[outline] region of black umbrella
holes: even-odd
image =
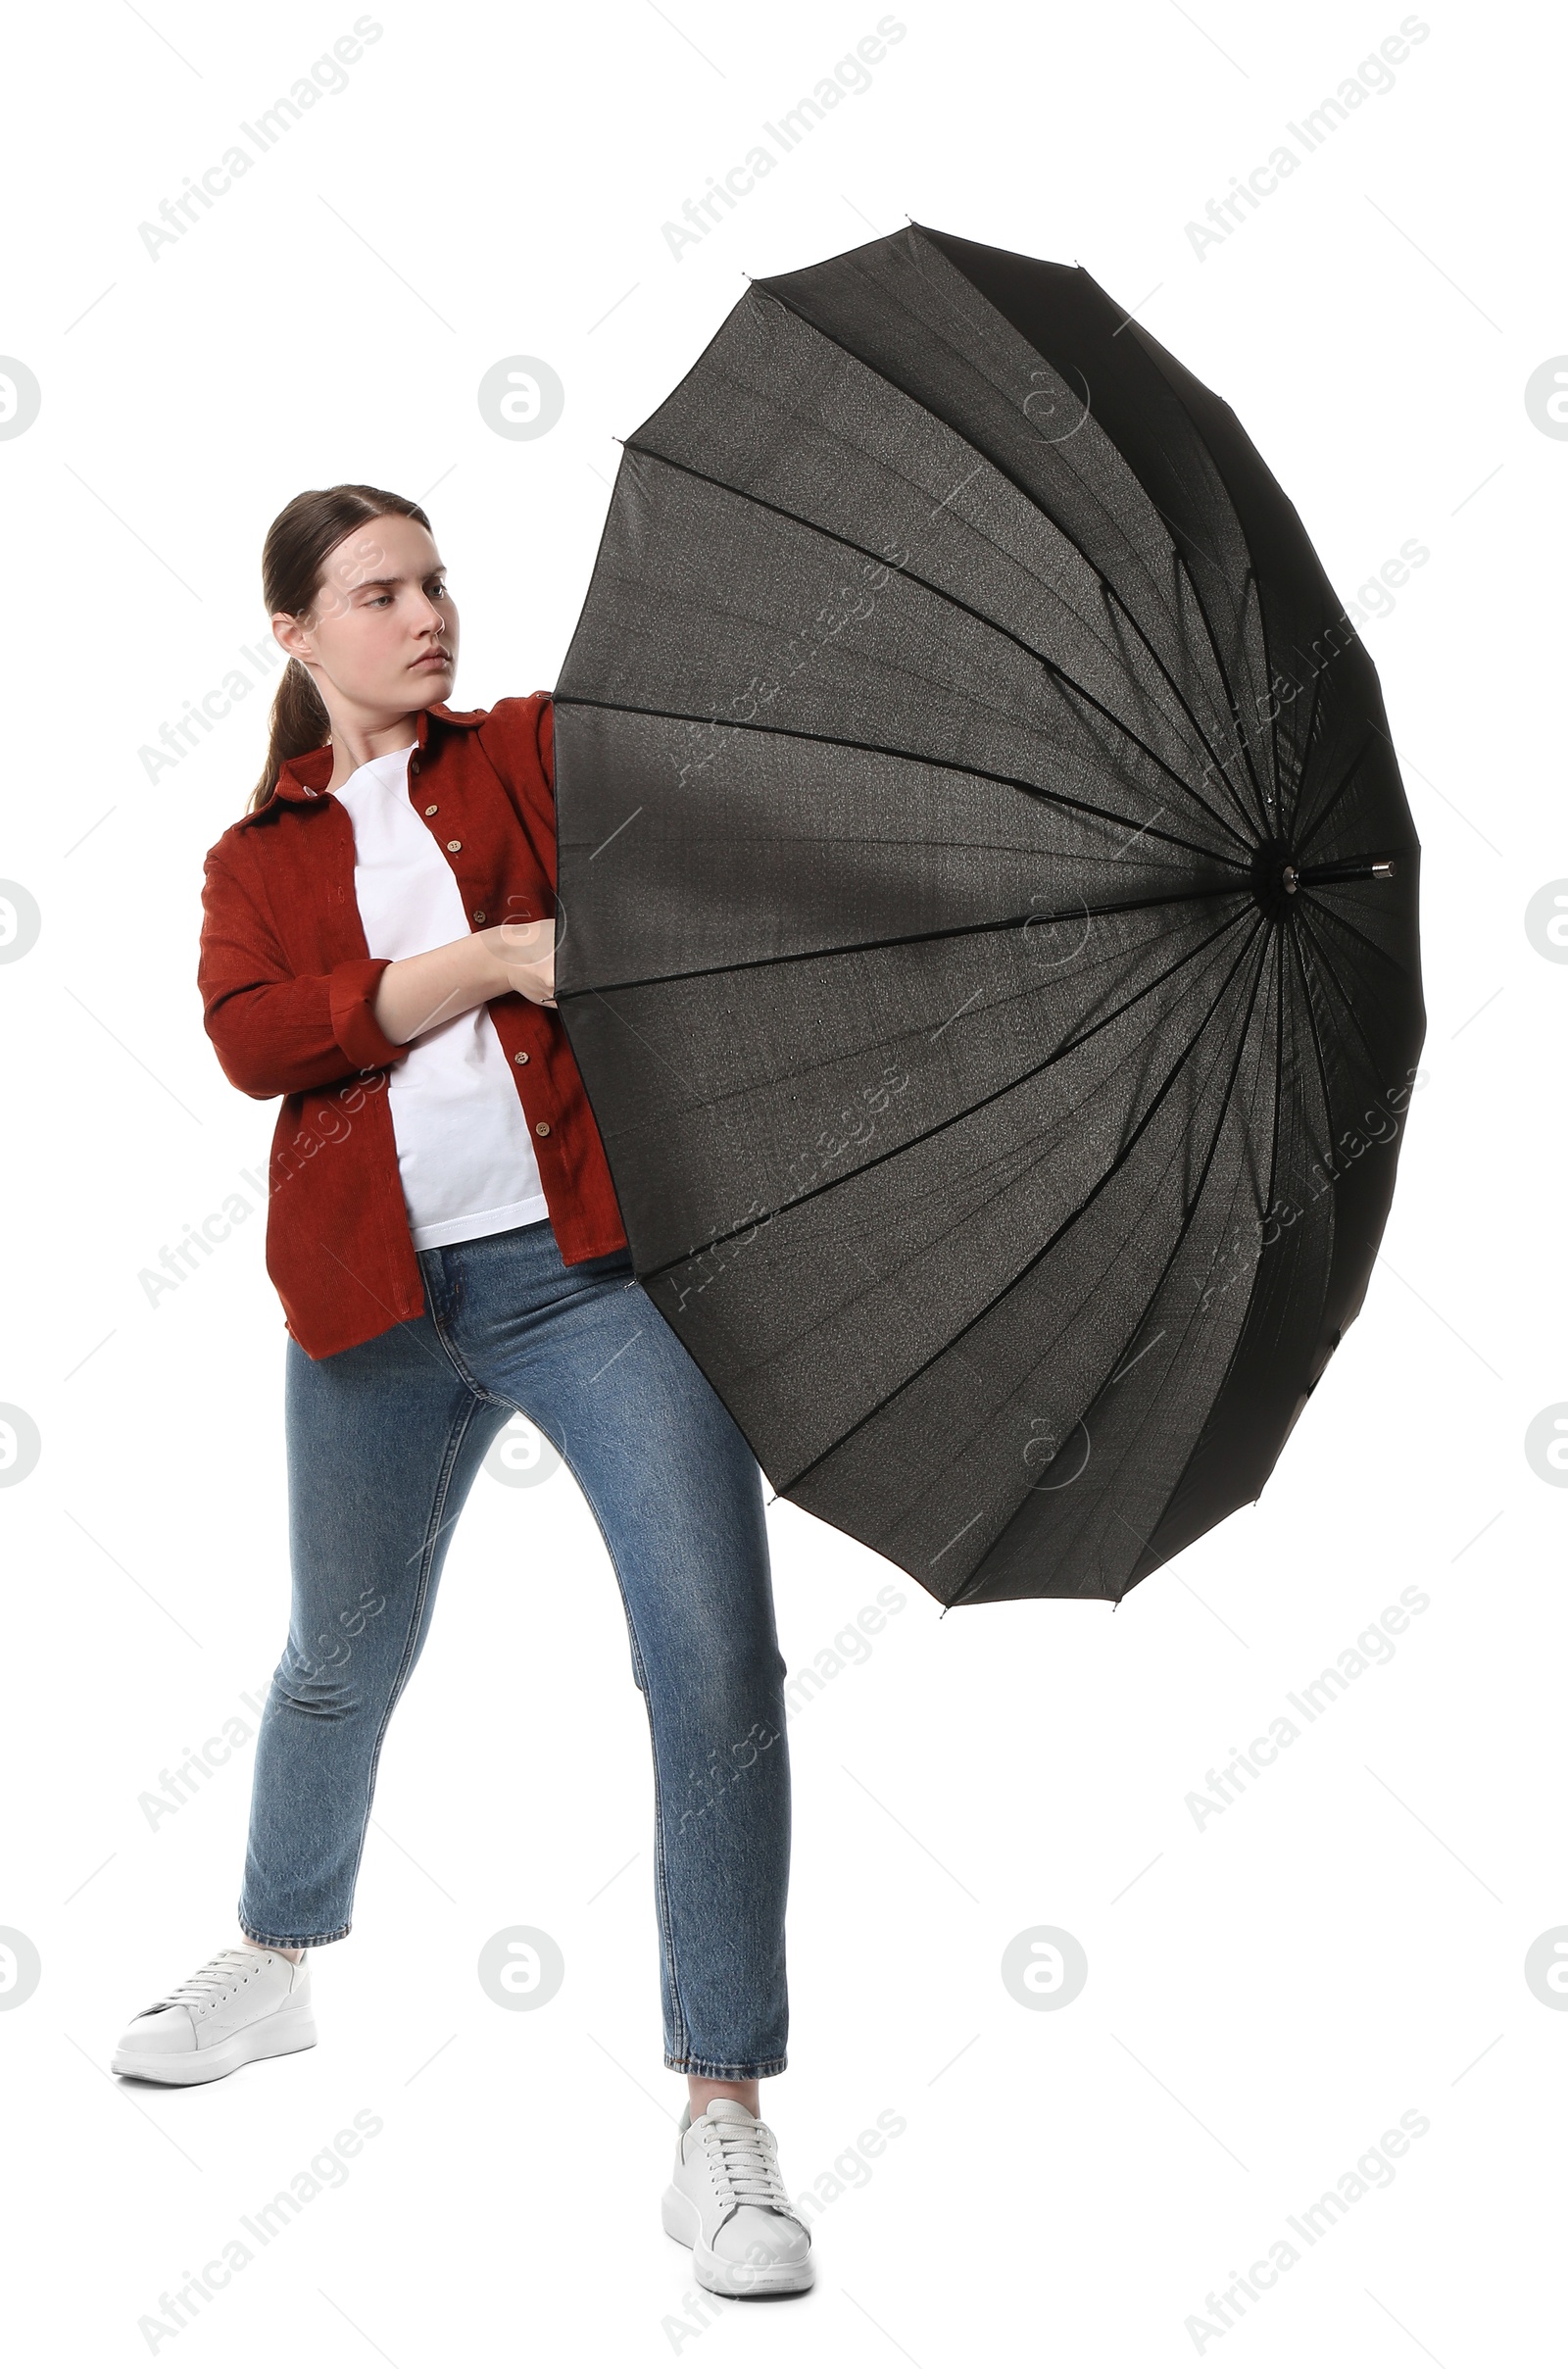
[[[638,1277],[732,1413],[775,1490],[901,1566],[946,1604],[1029,1596],[1120,1597],[1259,1489],[1363,1295],[1390,1202],[1403,1112],[1424,1032],[1416,929],[1418,851],[1374,672],[1290,505],[1230,411],[1081,271],[911,226],[822,265],[752,284],[687,377],[626,444],[589,594],[556,694],[561,1013],[607,1149]]]

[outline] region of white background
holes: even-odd
[[[1568,1394],[1555,1206],[1562,1170],[1561,1021],[1568,970],[1531,948],[1524,907],[1568,868],[1560,733],[1560,545],[1567,450],[1526,416],[1525,381],[1568,344],[1560,239],[1561,28],[1516,8],[1439,8],[1396,74],[1201,260],[1185,230],[1396,31],[1399,4],[1268,8],[908,6],[906,38],[702,243],[673,258],[661,229],[873,29],[867,6],[375,9],[383,32],[347,77],[154,262],[137,229],[331,47],[354,8],[100,4],[13,26],[3,175],[10,265],[0,342],[42,385],[37,422],[0,447],[9,730],[0,866],[42,910],[36,948],[0,969],[10,1128],[1,1396],[40,1427],[37,1469],[0,1495],[5,1547],[1,1918],[42,1955],[37,1992],[1,2018],[9,2350],[24,2362],[594,2360],[1062,2361],[1467,2364],[1545,2356],[1557,2338],[1565,2016],[1526,1987],[1526,1948],[1568,1917],[1560,1805],[1563,1496],[1530,1468],[1525,1428]],[[755,275],[803,266],[898,227],[906,216],[988,243],[1081,263],[1239,411],[1348,600],[1411,537],[1431,558],[1368,626],[1421,838],[1428,1039],[1391,1222],[1364,1308],[1262,1496],[1122,1604],[1006,1604],[945,1619],[916,1584],[787,1504],[769,1509],[781,1639],[800,1671],[891,1581],[905,1608],[792,1719],[791,2069],[763,2090],[792,2191],[846,2180],[817,2217],[814,2295],[694,2316],[690,2262],[657,2218],[683,2085],[661,2065],[647,1732],[608,1556],[569,1474],[528,1490],[480,1478],[450,1555],[430,1646],[389,1736],[351,1940],[314,1956],[321,2046],[193,2093],[120,2090],[103,2069],[124,2020],[233,1935],[250,1747],[154,1828],[139,1798],[267,1685],[286,1628],[281,1325],[255,1215],[155,1307],[137,1276],[263,1162],[274,1113],[227,1087],[202,1030],[194,974],[202,856],[243,806],[265,745],[260,690],[154,783],[137,756],[265,630],[258,563],[266,523],[300,487],[362,478],[428,498],[465,619],[462,706],[552,683],[585,589],[618,454]],[[1410,1585],[1428,1608],[1242,1800],[1199,1828],[1185,1798]],[[349,2170],[173,2336],[137,2326],[365,2108],[384,2126]],[[1184,2325],[1412,2108],[1431,2128],[1227,2334]],[[546,2008],[504,2013],[477,1984],[481,1945],[513,1923],[556,1937],[567,1979]],[[547,358],[567,391],[553,433],[507,442],[478,414],[480,375],[514,353]],[[1032,2013],[1000,1981],[1005,1944],[1041,1923],[1078,1937],[1090,1978],[1071,2006]],[[907,2125],[875,2161],[845,2156],[885,2109]]]

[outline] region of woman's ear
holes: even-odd
[[[296,658],[307,664],[315,655],[312,638],[301,618],[287,613],[279,612],[272,615],[270,621],[274,639],[290,658]]]

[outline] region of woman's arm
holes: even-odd
[[[444,1017],[513,991],[553,1007],[555,921],[499,925],[416,958],[394,962],[382,958],[348,959],[320,976],[296,974],[279,942],[262,885],[254,876],[247,850],[237,848],[235,868],[215,849],[207,858],[202,891],[203,918],[198,975],[206,1029],[229,1082],[260,1101],[328,1086],[403,1060],[409,1038],[436,1021],[429,1015],[445,1002]],[[412,991],[392,990],[396,1030],[382,1028],[375,1009],[382,981],[395,972],[413,978]],[[420,979],[421,968],[446,964],[445,976]]]
[[[370,1008],[377,1026],[390,1042],[401,1045],[481,1004],[514,991],[530,1001],[554,1010],[554,919],[492,926],[420,955],[392,962],[382,974]]]
[[[203,917],[198,973],[206,1030],[229,1082],[258,1100],[327,1087],[368,1070],[389,1066],[405,1058],[404,1048],[388,1040],[374,1020],[371,1002],[388,963],[384,959],[348,959],[321,974],[296,974],[278,938],[265,894],[242,848],[208,854],[202,889]]]

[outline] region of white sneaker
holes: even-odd
[[[311,2006],[307,1952],[297,1963],[261,1946],[243,1945],[220,1949],[200,1971],[142,2012],[126,2027],[112,2060],[111,2072],[168,2084],[190,2085],[221,2078],[247,2062],[299,2050],[316,2045],[317,2033]]]
[[[765,2295],[808,2290],[814,2280],[809,2232],[792,2211],[778,2166],[775,2134],[738,2099],[718,2097],[694,2123],[688,2101],[679,2129],[674,2176],[662,2203],[665,2233],[693,2249],[696,2281],[710,2292],[733,2297]]]

